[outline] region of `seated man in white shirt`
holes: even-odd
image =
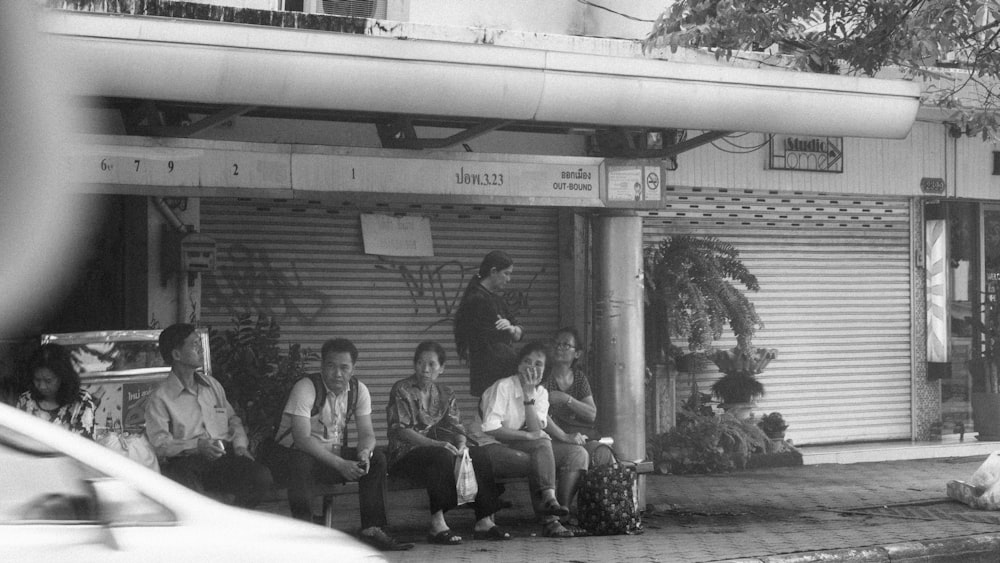
[[[395,551],[411,549],[415,544],[397,542],[382,529],[387,523],[385,498],[387,466],[385,455],[375,448],[375,435],[371,419],[372,410],[370,393],[366,386],[353,377],[359,351],[350,340],[339,338],[326,341],[321,350],[321,381],[311,377],[301,378],[293,387],[286,403],[276,437],[277,444],[283,447],[288,473],[288,501],[293,518],[313,521],[312,502],[314,485],[358,481],[359,485],[361,528],[360,539],[382,550]],[[346,448],[346,425],[353,416],[358,435],[356,448]],[[317,392],[326,396],[317,401]]]
[[[145,412],[145,427],[146,433],[160,461],[162,474],[200,492],[211,491],[234,495],[235,505],[250,508],[256,506],[272,485],[271,475],[267,468],[257,463],[248,451],[248,439],[241,420],[235,413],[220,383],[203,372],[203,352],[200,337],[191,324],[175,324],[164,329],[159,336],[159,350],[165,362],[172,368],[169,376],[149,396]]]

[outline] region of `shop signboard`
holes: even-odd
[[[768,162],[768,167],[773,170],[806,171],[817,172],[842,173],[844,164],[843,151],[843,137],[806,137],[791,135],[781,135],[775,134],[770,137],[768,144],[769,149]]]

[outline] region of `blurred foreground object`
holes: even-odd
[[[68,96],[74,87],[43,35],[36,31],[36,20],[42,9],[28,0],[8,0],[0,4],[0,74],[4,79],[0,84],[0,273],[0,331],[6,332],[28,321],[41,304],[54,299],[53,294],[66,286],[81,253],[73,245],[87,219],[78,198],[72,197],[61,166],[65,152],[62,148],[71,129]]]

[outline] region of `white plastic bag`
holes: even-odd
[[[114,430],[110,430],[96,440],[100,444],[125,456],[155,471],[160,472],[158,460],[150,443],[144,433],[136,434]]]
[[[478,486],[471,458],[468,452],[468,448],[464,448],[456,459],[455,472],[457,503],[460,506],[464,504],[475,502],[475,499],[478,493]]]
[[[974,473],[968,482],[958,481],[951,481],[947,483],[947,496],[953,499],[957,500],[975,508],[987,510],[1000,510],[1000,451],[991,453]]]
[[[1000,450],[990,454],[987,458],[974,473],[968,482],[973,486],[985,490],[1000,482]]]

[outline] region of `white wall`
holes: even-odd
[[[970,137],[963,136],[958,139],[947,137],[955,153],[955,166],[948,171],[950,177],[954,177],[957,197],[981,199],[1000,200],[1000,176],[992,176],[993,164],[993,151],[1000,151],[1000,146],[991,142],[984,142],[980,136]]]

